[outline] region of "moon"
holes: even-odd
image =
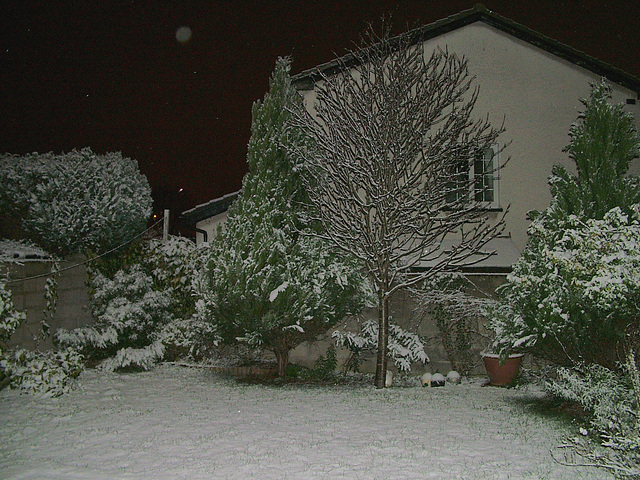
[[[187,43],[190,39],[192,35],[192,30],[187,26],[180,26],[176,31],[176,39],[179,43],[183,44]]]

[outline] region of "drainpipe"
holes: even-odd
[[[203,236],[203,242],[208,242],[208,235],[207,231],[196,227],[194,227],[194,228],[197,233],[201,233]]]

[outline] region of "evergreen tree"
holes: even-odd
[[[611,104],[611,87],[603,80],[600,84],[594,85],[589,99],[583,99],[584,110],[570,129],[571,142],[564,150],[574,162],[577,170],[577,175],[570,174],[562,165],[555,165],[550,178],[550,186],[553,199],[550,208],[545,211],[545,215],[554,222],[569,215],[576,215],[580,218],[602,220],[607,212],[618,206],[627,216],[633,213],[632,206],[640,202],[640,187],[637,177],[627,175],[631,161],[640,155],[640,140],[633,115],[625,111],[622,104]]]
[[[582,101],[586,107],[570,130],[571,142],[565,150],[576,165],[577,175],[570,174],[564,167],[555,165],[550,180],[552,199],[550,206],[543,212],[534,214],[526,248],[501,291],[505,301],[495,316],[493,327],[497,334],[496,347],[505,353],[512,349],[529,350],[539,356],[560,364],[572,365],[580,361],[600,364],[611,369],[625,359],[625,350],[640,346],[640,327],[637,302],[640,297],[639,252],[640,191],[638,177],[627,175],[630,162],[640,153],[640,140],[633,117],[622,106],[609,103],[612,89],[604,82],[593,86],[590,98]]]
[[[302,182],[303,168],[288,155],[285,146],[305,142],[301,132],[288,126],[290,108],[302,101],[290,82],[290,60],[280,58],[270,80],[270,90],[262,102],[256,102],[253,107],[252,135],[248,147],[249,173],[244,177],[242,193],[230,210],[225,228],[212,244],[211,257],[200,283],[201,300],[198,304],[200,312],[217,326],[218,330],[227,341],[242,338],[251,345],[267,347],[274,351],[278,360],[279,375],[284,375],[290,349],[325,332],[346,316],[360,312],[370,294],[367,281],[353,261],[338,252],[330,251],[322,241],[304,234],[304,230],[314,228],[306,214],[307,196]]]

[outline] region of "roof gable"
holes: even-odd
[[[514,21],[490,11],[482,4],[476,4],[473,8],[422,27],[417,28],[394,38],[392,42],[398,44],[400,39],[409,36],[413,45],[436,37],[476,22],[482,22],[554,55],[606,78],[610,81],[635,91],[640,99],[640,79],[598,59],[528,28]],[[313,88],[313,83],[323,75],[330,75],[355,64],[356,60],[351,54],[347,55],[302,72],[292,77],[292,81],[299,90],[309,90]]]

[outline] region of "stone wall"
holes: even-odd
[[[9,345],[33,349],[38,348],[42,350],[51,349],[53,345],[51,337],[43,340],[40,335],[41,329],[41,322],[44,317],[43,312],[46,306],[45,293],[45,286],[47,277],[30,278],[51,272],[51,262],[39,260],[26,260],[20,265],[10,265],[9,270],[9,282],[7,286],[13,295],[13,301],[17,310],[26,313],[27,319],[12,336]],[[93,319],[87,309],[89,301],[86,283],[87,279],[86,269],[84,265],[80,265],[61,272],[58,281],[58,296],[56,313],[53,321],[49,323],[52,334],[59,328],[71,329],[91,323]],[[60,263],[61,269],[76,265],[86,259],[81,255],[72,255]]]

